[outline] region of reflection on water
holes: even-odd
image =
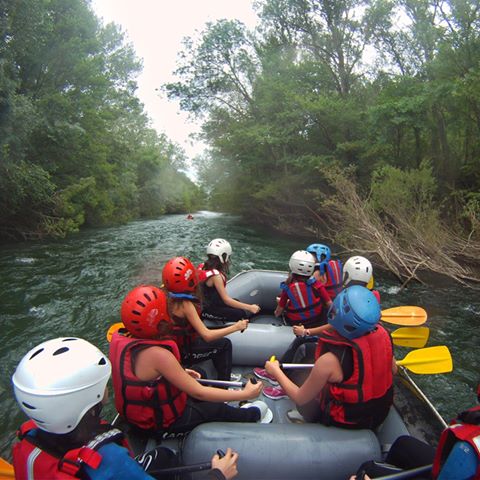
[[[0,384],[0,455],[9,457],[14,432],[24,418],[16,406],[10,384],[10,377],[21,357],[37,343],[56,336],[80,336],[94,343],[107,353],[108,347],[105,334],[110,324],[117,321],[121,300],[130,289],[141,283],[160,283],[162,265],[172,256],[185,255],[197,263],[205,259],[205,247],[211,239],[219,237],[229,239],[233,248],[231,275],[246,269],[257,268],[286,270],[291,252],[305,247],[302,241],[286,239],[240,224],[235,217],[204,211],[194,213],[194,220],[186,220],[186,215],[174,215],[155,220],[133,222],[125,226],[89,230],[63,240],[1,246],[0,254],[0,323],[2,330],[0,353],[2,364]],[[402,305],[420,305],[428,311],[431,331],[430,345],[448,344],[454,358],[454,372],[448,375],[413,376],[446,419],[475,402],[472,388],[480,378],[477,358],[478,340],[474,334],[480,310],[480,301],[475,293],[458,286],[437,288],[416,285],[402,292],[394,282],[375,274],[376,286],[382,294],[382,308]],[[409,350],[398,348],[395,355],[401,359]],[[111,404],[107,410],[107,416],[114,413]]]

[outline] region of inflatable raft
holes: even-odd
[[[260,395],[259,399],[265,401],[273,413],[273,422],[268,424],[209,423],[198,426],[187,436],[161,439],[162,443],[180,453],[183,466],[209,461],[216,450],[230,447],[239,452],[238,479],[254,479],[271,480],[312,479],[345,480],[367,460],[382,460],[397,437],[404,435],[412,435],[435,446],[441,432],[446,425],[443,419],[415,384],[404,368],[400,368],[400,373],[395,380],[394,404],[386,420],[376,431],[366,430],[350,430],[324,426],[320,424],[291,423],[285,414],[296,406],[289,399],[273,400]],[[273,354],[280,358],[294,338],[291,327],[283,324],[282,320],[273,316],[280,283],[286,279],[286,272],[256,270],[239,273],[226,284],[229,295],[247,303],[255,303],[261,306],[260,314],[251,319],[248,329],[229,336],[233,344],[233,355],[234,373],[241,373],[244,380],[252,377],[253,366],[262,366]],[[134,448],[140,452],[155,446],[159,439],[149,439],[132,434],[131,438]],[[212,369],[207,363],[204,367],[215,378]]]

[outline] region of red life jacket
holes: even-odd
[[[43,480],[47,479],[62,480],[77,478],[83,463],[94,469],[98,468],[102,460],[102,456],[97,450],[106,443],[115,442],[127,447],[123,434],[120,430],[113,428],[97,436],[86,445],[79,448],[70,450],[61,457],[56,453],[44,447],[34,433],[38,428],[33,420],[29,420],[22,425],[17,433],[19,441],[13,447],[13,462],[16,480]]]
[[[180,356],[177,344],[172,340],[157,340],[129,338],[116,332],[112,337],[109,355],[112,365],[112,376],[116,409],[127,421],[145,430],[160,430],[167,429],[184,411],[187,399],[187,395],[163,378],[150,381],[143,381],[134,375],[133,368],[135,355],[145,348],[156,346],[168,349],[180,363]]]
[[[200,283],[204,283],[210,278],[216,275],[220,275],[223,281],[224,285],[226,285],[226,277],[224,273],[216,269],[205,270],[203,269],[204,265],[204,263],[202,263],[198,265],[197,270],[197,275],[199,282]]]
[[[172,314],[172,318],[175,324],[172,329],[172,338],[177,344],[180,351],[181,356],[183,357],[191,351],[191,345],[194,340],[199,337],[199,335],[187,319],[180,319]],[[201,315],[201,307],[199,303],[194,302],[195,309],[196,309],[199,316]]]
[[[222,272],[216,269],[204,270],[203,269],[204,264],[202,263],[197,267],[198,271],[197,273],[202,290],[203,298],[204,310],[211,306],[218,305],[224,305],[224,303],[218,292],[216,287],[214,285],[210,286],[206,285],[206,281],[214,276],[219,275],[223,282],[224,286],[226,286],[227,280],[226,275]]]
[[[480,457],[480,406],[476,406],[462,413],[455,419],[451,423],[449,427],[442,432],[436,452],[432,469],[432,475],[434,479],[439,475],[443,464],[446,460],[456,442],[462,441],[470,444],[479,459]],[[475,479],[480,479],[480,461],[474,478]]]
[[[331,260],[328,262],[323,262],[321,265],[321,273],[326,275],[326,281],[324,286],[333,301],[337,294],[341,292],[342,288],[343,274],[343,268],[342,264],[340,260]]]
[[[349,378],[340,383],[331,383],[326,385],[319,397],[321,409],[327,423],[339,426],[354,428],[376,428],[385,418],[393,401],[393,384],[392,365],[393,351],[391,339],[387,331],[380,325],[374,331],[353,340],[348,340],[337,333],[328,331],[319,336],[316,353],[316,358],[327,352],[329,345],[340,346],[351,348],[353,356],[353,373]]]
[[[323,308],[323,301],[318,290],[316,281],[311,278],[306,281],[294,281],[289,284],[282,282],[280,286],[282,290],[286,292],[289,300],[286,306],[286,317],[293,323],[300,323],[307,327],[312,326],[320,316]]]
[[[198,337],[198,334],[188,321],[187,319],[184,326],[176,325],[172,330],[172,338],[178,346],[180,353],[182,357],[189,352],[192,341]],[[172,318],[175,319],[175,317]]]

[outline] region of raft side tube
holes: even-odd
[[[248,327],[243,333],[235,332],[227,337],[232,341],[233,351],[233,364],[235,365],[263,367],[266,361],[273,355],[280,359],[290,344],[295,338],[291,327],[273,324],[250,323]]]
[[[227,283],[226,290],[229,295],[244,303],[257,304],[261,307],[262,311],[273,312],[277,305],[276,298],[281,292],[280,283],[286,280],[288,273],[275,271],[249,270],[240,273],[234,277]]]
[[[238,480],[273,480],[312,479],[345,480],[355,473],[362,463],[369,460],[381,460],[380,446],[374,433],[369,430],[350,430],[328,427],[318,424],[257,424],[235,423],[208,423],[196,427],[185,440],[182,455],[182,463],[186,465],[208,461],[216,450],[230,447],[239,453],[238,472]]]

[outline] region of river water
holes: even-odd
[[[183,255],[198,263],[205,259],[205,248],[210,239],[219,237],[228,239],[233,247],[231,275],[246,269],[257,268],[286,270],[291,253],[306,246],[303,240],[285,239],[241,224],[236,217],[210,212],[198,212],[193,221],[186,220],[184,215],[165,216],[157,220],[133,222],[125,226],[87,230],[63,240],[3,245],[0,250],[0,327],[2,331],[0,346],[1,371],[0,386],[0,455],[8,459],[15,430],[24,419],[14,400],[10,379],[18,362],[29,349],[42,341],[59,336],[78,336],[87,339],[107,353],[108,349],[105,333],[112,323],[119,321],[119,310],[122,299],[131,288],[142,283],[160,284],[162,266],[172,256]],[[475,404],[473,388],[480,379],[478,359],[478,341],[475,328],[479,326],[480,302],[479,293],[456,285],[428,286],[415,285],[401,292],[394,281],[380,274],[375,274],[376,286],[382,296],[382,309],[402,305],[419,305],[428,311],[431,334],[428,346],[448,345],[454,360],[454,371],[446,375],[411,375],[447,421],[457,412]],[[396,358],[403,358],[409,350],[396,348]],[[114,410],[111,404],[106,410],[107,419],[112,417]]]

